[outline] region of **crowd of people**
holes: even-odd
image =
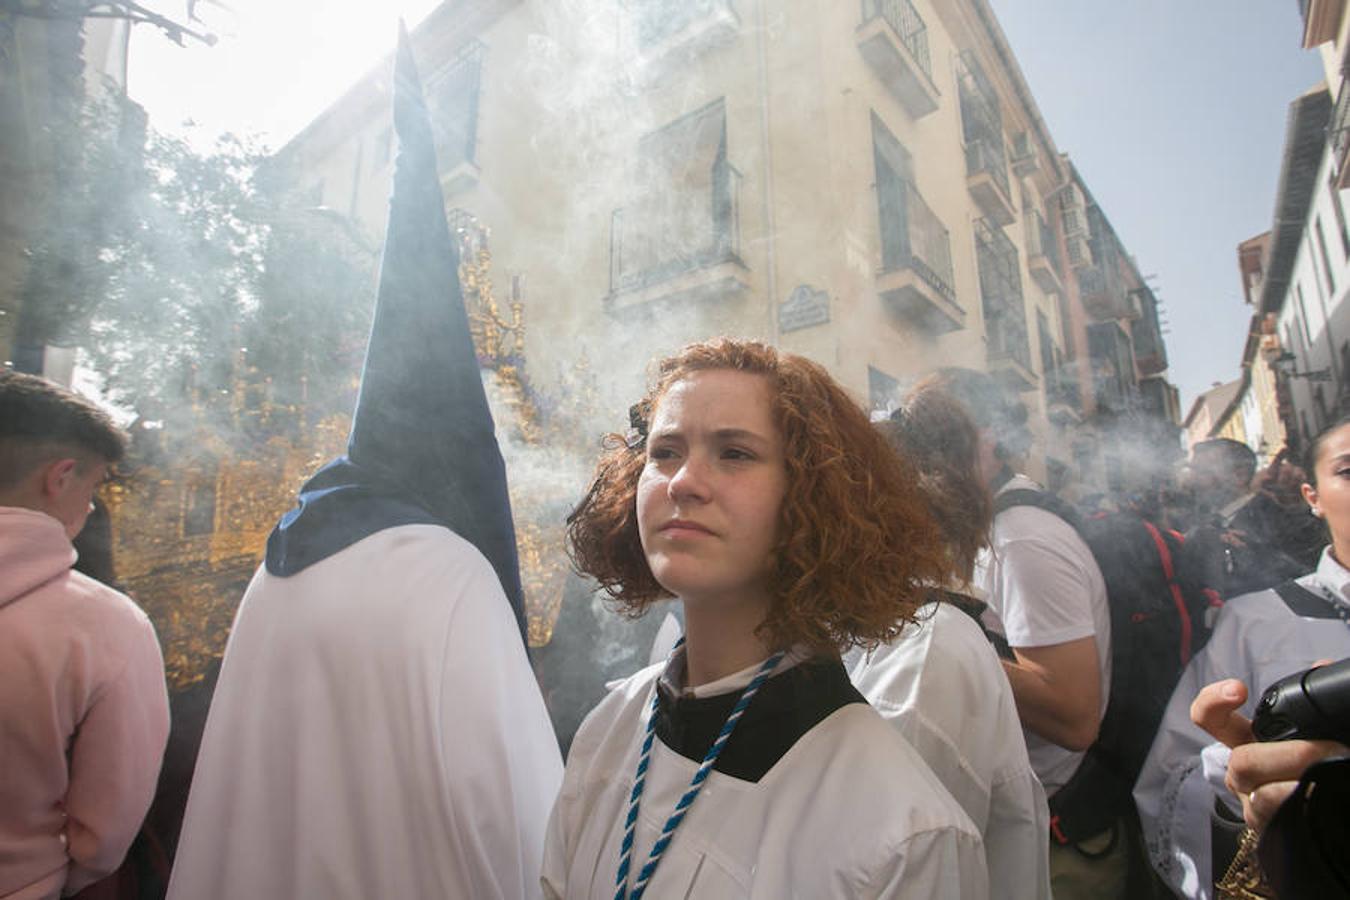
[[[1343,846],[1321,853],[1318,834],[1344,834],[1350,781],[1335,761],[1350,751],[1331,734],[1284,728],[1273,742],[1254,741],[1255,698],[1272,681],[1350,654],[1350,419],[1334,423],[1311,443],[1302,473],[1282,458],[1258,476],[1250,449],[1222,439],[1194,446],[1185,479],[1134,483],[1106,508],[1078,509],[1018,471],[1030,446],[1026,407],[1001,383],[981,372],[944,368],[915,385],[892,415],[876,423],[820,364],[759,342],[722,338],[690,345],[658,363],[655,380],[597,462],[593,481],[566,523],[573,564],[629,616],[677,600],[681,625],[661,628],[653,664],[610,685],[578,729],[564,764],[520,631],[521,592],[505,475],[457,278],[425,106],[405,36],[395,66],[394,117],[399,149],[376,308],[348,450],[312,476],[270,536],[225,648],[166,889],[170,900],[409,897],[422,898],[1067,898],[1260,896],[1262,865],[1276,883],[1320,886],[1285,896],[1334,896]],[[0,900],[120,896],[110,881],[150,807],[170,726],[162,660],[152,624],[131,599],[77,570],[75,545],[99,485],[125,453],[125,436],[93,403],[36,376],[0,372]]]
[[[1194,447],[1183,482],[1194,500],[1120,503],[1189,530],[1191,551],[1174,561],[1223,600],[1210,602],[1133,792],[1138,805],[1099,833],[1058,836],[1057,799],[1089,759],[1113,693],[1110,589],[1079,522],[1054,503],[1006,499],[1042,489],[1015,469],[1027,443],[1025,408],[994,379],[969,370],[942,370],[918,383],[889,418],[876,424],[818,364],[758,343],[723,339],[692,345],[661,363],[657,380],[597,465],[595,481],[568,521],[573,562],[632,615],[669,596],[683,604],[682,638],[664,660],[611,687],[582,725],[564,767],[500,580],[475,546],[438,522],[394,520],[285,575],[261,567],[239,610],[208,722],[169,894],[176,898],[385,896],[490,897],[1095,897],[1216,895],[1245,823],[1263,828],[1309,763],[1347,750],[1327,741],[1252,746],[1254,696],[1275,679],[1350,654],[1350,422],[1336,423],[1312,442],[1300,490],[1311,526],[1277,489],[1294,467],[1257,474],[1247,448],[1217,440]],[[125,450],[123,434],[90,402],[31,375],[0,376],[0,750],[0,898],[74,895],[118,867],[150,803],[168,726],[162,663],[151,624],[130,599],[71,568],[92,495]]]

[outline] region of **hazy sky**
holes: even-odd
[[[1318,52],[1301,50],[1301,20],[1293,0],[990,0],[1058,147],[1069,153],[1144,274],[1154,274],[1168,321],[1169,378],[1182,389],[1183,415],[1199,392],[1237,377],[1251,309],[1245,305],[1237,268],[1236,244],[1271,227],[1289,102],[1323,78]]]
[[[212,48],[190,40],[180,48],[149,26],[134,27],[129,59],[128,92],[147,109],[156,128],[177,132],[184,120],[192,120],[204,136],[227,131],[258,136],[276,150],[394,49],[400,15],[411,29],[440,3],[433,0],[228,0],[228,9],[200,0],[196,11],[220,40]],[[183,0],[162,0],[151,5],[175,19],[183,20]]]
[[[1069,152],[1143,272],[1154,275],[1169,322],[1170,378],[1182,389],[1183,411],[1210,383],[1236,378],[1250,310],[1243,305],[1236,265],[1236,244],[1270,227],[1288,103],[1322,77],[1318,55],[1300,48],[1300,22],[1295,2],[1273,0],[990,0],[1060,149]],[[176,47],[144,25],[134,29],[128,89],[147,108],[156,127],[171,129],[188,117],[202,124],[201,134],[223,129],[260,135],[275,149],[341,94],[393,47],[399,14],[413,26],[437,5],[437,0],[230,0],[230,12],[203,3],[197,8],[222,37],[217,47]],[[181,14],[181,5],[164,1],[157,8]]]

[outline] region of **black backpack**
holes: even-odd
[[[1107,707],[1096,739],[1072,778],[1050,798],[1052,836],[1058,843],[1071,844],[1104,832],[1133,810],[1132,790],[1173,691],[1187,662],[1208,638],[1205,609],[1218,603],[1218,595],[1187,569],[1182,537],[1130,512],[1099,514],[1083,520],[1066,502],[1040,490],[1016,489],[1001,493],[995,500],[995,514],[1015,506],[1033,506],[1050,512],[1072,525],[1089,547],[1105,581],[1111,620],[1112,673]]]

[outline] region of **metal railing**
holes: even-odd
[[[1026,319],[1026,309],[1021,284],[1016,248],[1001,228],[991,225],[985,218],[975,221],[976,253],[990,359],[1011,358],[1030,371],[1031,358]]]
[[[993,140],[986,138],[978,138],[967,142],[965,150],[968,175],[973,176],[983,172],[988,173],[1006,196],[1011,196],[1006,160],[1001,143],[996,145]]]
[[[610,294],[643,288],[691,271],[740,258],[739,196],[741,173],[723,158],[714,163],[709,187],[711,204],[705,232],[692,240],[672,229],[674,223],[658,216],[635,214],[627,208],[616,208],[612,213],[611,237]]]
[[[1058,242],[1053,229],[1037,209],[1030,209],[1025,217],[1026,239],[1026,250],[1028,257],[1044,256],[1057,274],[1062,272],[1062,264]]]
[[[1125,318],[1131,315],[1132,310],[1124,282],[1113,265],[1094,265],[1075,269],[1082,303],[1094,317],[1105,319]]]
[[[884,272],[912,270],[950,302],[955,303],[954,277],[949,232],[912,183],[892,175],[882,176],[891,179],[886,185],[878,184],[878,191],[895,191],[901,200],[895,212],[881,215],[880,230],[882,250],[882,268]]]
[[[1129,339],[1117,323],[1109,322],[1088,325],[1089,356],[1092,362],[1093,386],[1099,409],[1122,413],[1132,410],[1138,401],[1137,385],[1135,381]]]
[[[909,0],[862,0],[862,16],[865,23],[880,15],[896,33],[927,76],[931,79],[932,75],[931,59],[926,24]]]
[[[1336,173],[1341,173],[1347,162],[1347,156],[1350,156],[1350,74],[1346,74],[1343,78],[1328,129],[1333,149],[1333,155]]]
[[[679,33],[698,20],[712,15],[720,9],[734,13],[731,0],[638,0],[633,5],[638,45],[645,50]]]
[[[439,169],[444,171],[462,163],[475,161],[482,61],[486,46],[476,39],[466,44],[452,60],[428,78],[426,92],[433,133],[433,140]]]

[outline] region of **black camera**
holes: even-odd
[[[1260,741],[1272,741],[1298,739],[1324,739],[1350,744],[1350,657],[1332,664],[1315,668],[1280,679],[1265,689],[1256,708],[1252,723],[1253,735]]]

